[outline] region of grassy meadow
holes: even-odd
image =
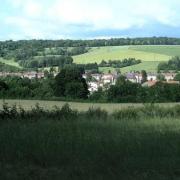
[[[134,58],[142,60],[142,63],[137,65],[129,66],[130,67],[121,68],[121,72],[126,73],[124,72],[137,71],[145,70],[148,72],[156,72],[158,64],[163,61],[168,61],[171,57],[176,56],[180,56],[180,46],[170,45],[149,45],[151,46],[144,45],[140,45],[138,46],[116,46],[100,47],[96,47],[90,48],[89,52],[81,55],[75,56],[73,56],[74,62],[79,64],[96,63],[94,62],[99,63],[103,60],[115,60],[119,59],[121,60],[127,58]],[[20,68],[21,68],[18,63],[13,60],[7,60],[0,58],[0,62]],[[100,68],[100,71],[104,72],[108,72],[109,70],[113,71],[116,69],[112,68]],[[40,52],[39,56],[34,57],[35,59],[39,59],[42,57],[41,52]],[[48,49],[46,49],[46,52],[48,52]],[[51,55],[46,55],[49,56],[53,56]]]
[[[6,63],[5,64],[13,66],[18,68],[22,68],[19,64],[12,59],[11,60],[7,60],[2,58],[0,58],[0,62],[2,63]]]
[[[117,110],[126,109],[131,107],[135,107],[135,108],[144,106],[143,105],[143,104],[126,103],[122,104],[118,103],[87,103],[73,102],[69,102],[68,103],[73,110],[83,111],[87,111],[88,109],[92,107],[95,108],[100,108],[109,112],[110,113]],[[15,105],[23,107],[25,110],[29,110],[32,109],[37,103],[41,107],[48,110],[51,110],[56,106],[60,108],[66,104],[68,102],[59,101],[52,101],[34,100],[0,100],[0,109],[2,109],[4,102],[9,104],[10,106]],[[180,104],[180,103],[163,103],[159,104],[156,104],[162,107],[173,107],[179,104]]]
[[[110,47],[112,46],[106,47],[102,47],[92,48],[88,53],[81,55],[72,57],[74,58],[74,62],[78,63],[82,63],[87,64],[85,63],[95,62],[99,63],[103,60],[117,59],[132,58],[141,59],[143,63],[136,65],[132,66],[123,68],[121,68],[121,72],[126,73],[124,72],[137,71],[145,70],[148,72],[156,72],[158,64],[163,61],[168,61],[171,57],[180,55],[180,46],[159,46],[156,45],[152,46],[122,46]],[[100,70],[104,72],[106,72],[109,70],[113,71],[115,69],[111,68],[101,68]]]
[[[74,112],[67,107],[60,110],[52,111],[45,111],[38,108],[26,114],[22,109],[19,115],[13,107],[10,111],[5,109],[0,115],[1,118],[0,123],[0,179],[11,180],[27,179],[28,180],[37,180],[41,179],[50,180],[85,180],[108,180],[110,179],[115,180],[119,179],[126,180],[178,180],[180,176],[180,106],[168,108],[150,107],[131,108],[124,110],[117,111],[113,113],[108,113],[99,109],[91,109],[85,112]]]

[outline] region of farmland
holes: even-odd
[[[12,59],[11,60],[7,60],[2,58],[0,58],[0,62],[2,63],[6,63],[5,64],[19,68],[22,68],[19,64]]]
[[[168,61],[171,57],[180,55],[180,46],[178,45],[148,45],[150,46],[144,45],[133,45],[135,46],[130,45],[132,46],[117,46],[97,47],[93,47],[89,48],[88,52],[84,54],[73,56],[74,62],[75,63],[79,64],[96,63],[94,62],[99,63],[103,60],[121,60],[127,58],[133,58],[142,60],[142,63],[135,65],[123,68],[121,68],[121,72],[126,73],[124,72],[137,71],[145,70],[148,72],[156,72],[158,64],[163,61]],[[1,57],[0,62],[6,63],[7,65],[11,65],[16,67],[21,68],[19,64],[12,59],[10,60],[2,59]],[[108,70],[114,71],[116,69],[112,68],[100,68],[100,71],[104,72],[108,72]],[[43,56],[42,57],[43,52],[39,52],[39,55],[34,57],[35,60],[40,60]],[[50,57],[55,56],[53,55],[46,55],[46,57]],[[49,52],[47,47],[44,52]],[[55,55],[57,57],[60,55]]]
[[[137,71],[145,70],[149,72],[153,72],[157,71],[157,67],[159,63],[160,62],[164,61],[168,61],[171,57],[180,55],[180,46],[118,46],[114,47],[103,47],[93,48],[87,53],[82,55],[76,56],[74,56],[74,62],[77,63],[90,63],[95,62],[99,63],[103,60],[112,60],[117,59],[132,58],[141,59],[143,63],[136,65],[132,66],[123,68],[121,70],[122,72]],[[101,68],[101,71],[107,71],[107,69],[114,70],[111,68]]]

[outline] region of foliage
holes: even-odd
[[[88,97],[89,91],[88,93],[88,88],[87,84],[85,80],[82,76],[82,72],[83,73],[81,68],[79,68],[71,66],[72,67],[67,67],[61,70],[61,72],[56,76],[55,81],[55,95],[59,97],[68,97],[80,99],[85,99]]]
[[[121,68],[134,65],[142,63],[141,62],[141,60],[137,60],[134,58],[128,58],[130,59],[116,60],[110,60],[107,62],[103,60],[99,65],[99,67],[110,67],[117,68]]]
[[[177,57],[174,57],[167,62],[160,63],[158,67],[158,71],[170,71],[168,70],[180,71],[180,57],[176,56]]]
[[[157,75],[157,80],[162,81],[166,81],[165,76],[164,75],[160,73],[160,74]]]
[[[124,179],[135,180],[144,179],[148,180],[157,179],[178,179],[180,166],[179,157],[179,131],[180,123],[179,118],[180,106],[169,108],[159,108],[155,106],[151,106],[135,109],[130,108],[124,111],[108,114],[107,120],[99,119],[105,113],[98,110],[91,111],[90,115],[93,115],[94,120],[89,116],[89,112],[80,113],[72,111],[67,105],[59,110],[50,111],[46,111],[36,106],[33,111],[13,110],[15,108],[5,106],[0,113],[0,126],[0,141],[1,145],[0,152],[0,179],[27,179],[31,180],[42,179],[52,179],[56,180],[60,179],[65,180],[70,179],[75,180],[80,179],[93,180],[97,180],[101,179],[106,180],[113,179],[111,180]],[[133,118],[134,113],[139,117]],[[35,110],[38,113],[34,114]]]
[[[4,63],[1,63],[0,61],[0,72],[15,72],[19,71],[19,68],[9,65],[8,65]]]
[[[176,81],[180,81],[180,73],[176,74],[176,75],[174,79]]]
[[[24,67],[29,68],[40,68],[53,67],[57,67],[57,66],[61,68],[65,66],[66,65],[72,64],[73,63],[73,59],[71,57],[67,56],[43,56],[45,57],[41,56],[43,57],[39,57],[35,59],[36,58],[25,60],[19,61],[19,64]]]
[[[141,83],[143,83],[147,82],[147,72],[144,70],[141,71],[142,79]]]

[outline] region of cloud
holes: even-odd
[[[127,1],[119,0],[82,0],[14,0],[4,0],[8,1],[13,13],[9,13],[4,19],[4,24],[12,27],[22,33],[22,36],[35,38],[37,37],[41,38],[64,37],[83,37],[88,34],[92,34],[91,36],[100,31],[109,30],[109,32],[116,31],[122,32],[132,30],[134,29],[144,31],[142,30],[154,24],[161,26],[176,27],[180,27],[180,17],[179,13],[180,4],[180,0],[153,0],[149,1],[141,0],[125,0]],[[104,34],[99,34],[100,37],[104,37]],[[113,34],[107,34],[108,37],[112,35]],[[14,32],[10,34],[15,34]]]

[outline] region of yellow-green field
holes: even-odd
[[[93,48],[87,53],[82,55],[76,56],[73,57],[75,63],[83,64],[96,62],[99,63],[103,60],[117,60],[117,59],[121,60],[125,58],[134,58],[142,60],[142,63],[137,65],[132,66],[123,68],[121,68],[121,72],[139,71],[144,70],[148,71],[149,72],[153,72],[157,71],[157,67],[159,63],[160,62],[164,61],[168,61],[171,57],[176,56],[180,56],[180,46],[118,46],[114,47],[110,46],[108,47],[99,47]],[[100,68],[102,69],[100,70],[105,72],[109,70],[113,71],[115,69],[111,68]]]
[[[155,61],[153,62],[160,61],[167,61],[169,60],[171,56],[156,53],[140,51],[138,50],[138,46],[136,46],[136,49],[132,49],[135,47],[127,46],[120,46],[112,47],[110,46],[108,47],[92,48],[89,52],[82,55],[74,56],[74,62],[77,63],[84,64],[92,62],[90,63],[98,62],[96,63],[100,63],[103,60],[113,60],[128,58],[133,58],[140,59],[144,61]],[[158,45],[157,48],[159,47]],[[141,45],[140,47],[142,47]]]
[[[99,63],[103,60],[121,60],[127,58],[134,58],[142,60],[142,63],[137,65],[121,68],[121,72],[126,73],[124,72],[137,71],[145,70],[148,72],[156,72],[158,64],[163,61],[168,61],[171,57],[176,56],[180,56],[180,47],[179,45],[175,46],[169,45],[148,45],[150,46],[144,45],[145,46],[141,45],[137,46],[118,46],[98,47],[94,47],[89,50],[89,52],[81,55],[75,56],[73,57],[74,61],[74,63],[82,64],[93,63]],[[10,65],[21,68],[18,63],[13,60],[5,60],[1,58],[0,57],[0,62],[2,62],[8,65]],[[106,72],[109,70],[113,71],[116,69],[110,68],[100,68],[100,71]],[[42,56],[39,56],[35,57],[37,59]]]
[[[125,104],[101,103],[103,104],[97,103],[81,103],[73,102],[69,102],[68,103],[72,109],[73,109],[81,111],[86,111],[90,108],[92,107],[95,108],[100,108],[105,110],[111,113],[112,112],[125,108],[134,107],[140,107],[144,105],[142,104],[137,104],[129,103]],[[42,107],[45,109],[50,110],[52,110],[54,106],[56,106],[60,108],[67,103],[67,102],[55,101],[48,101],[30,100],[5,100],[6,103],[11,106],[17,104],[15,105],[23,107],[25,110],[29,110],[33,108],[37,103]],[[177,103],[163,103],[161,104],[157,104],[164,107],[171,107],[177,105]],[[0,109],[2,109],[2,106],[4,102],[3,100],[0,100]]]
[[[0,58],[0,62],[2,63],[6,63],[5,64],[13,66],[18,68],[22,68],[19,64],[12,59],[13,60],[6,60],[2,58]]]

